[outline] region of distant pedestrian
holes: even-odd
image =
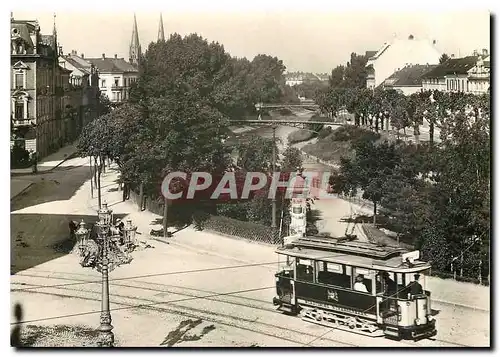
[[[21,338],[21,325],[19,324],[22,320],[23,316],[22,306],[18,303],[17,303],[14,308],[14,312],[15,318],[17,323],[11,332],[11,347],[22,347]]]
[[[74,240],[76,235],[75,234],[75,233],[77,229],[77,224],[72,220],[71,219],[69,223],[70,239],[73,240]]]

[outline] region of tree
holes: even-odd
[[[234,109],[235,103],[226,103],[224,93],[231,78],[234,62],[219,43],[209,43],[198,35],[194,34],[184,37],[174,33],[166,42],[151,43],[142,60],[140,76],[133,93],[133,101],[139,105],[143,120],[142,127],[132,140],[136,150],[131,153],[124,165],[131,172],[126,175],[140,185],[145,185],[145,192],[153,195],[158,193],[163,177],[173,171],[191,172],[204,171],[216,174],[224,171],[229,163],[226,150],[222,144],[226,136],[227,118],[226,114]],[[164,235],[167,236],[167,212],[168,202],[164,198]]]
[[[364,55],[358,55],[355,53],[351,53],[350,61],[347,65],[345,69],[345,81],[344,86],[348,88],[366,88],[366,79],[367,75],[366,68],[366,64],[368,60],[368,57]]]
[[[301,152],[300,150],[294,147],[289,147],[286,148],[286,149],[283,153],[284,158],[281,166],[281,170],[284,172],[295,172],[298,168],[302,167],[303,162]]]
[[[254,135],[249,138],[248,142],[241,142],[236,147],[239,153],[238,166],[249,172],[269,172],[272,162],[273,145],[275,145],[271,139],[269,139]],[[277,147],[275,152],[278,152]]]
[[[345,71],[345,67],[342,65],[340,65],[333,69],[329,78],[329,86],[332,88],[338,88],[343,86],[344,82]]]
[[[445,53],[443,53],[440,58],[439,61],[440,64],[442,64],[449,60],[451,58]]]

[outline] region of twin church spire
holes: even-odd
[[[137,66],[139,62],[139,58],[141,54],[141,47],[139,39],[137,23],[136,19],[136,15],[134,13],[134,20],[133,25],[132,36],[129,49],[129,62]],[[158,32],[158,36],[157,41],[165,41],[164,29],[163,24],[162,14],[160,12],[160,18]]]

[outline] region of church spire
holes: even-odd
[[[160,12],[160,19],[158,33],[158,41],[165,41],[164,29],[163,24],[162,14]]]
[[[56,58],[59,54],[59,47],[57,39],[56,20],[56,15],[57,14],[53,13],[53,42],[54,40],[53,46],[54,52],[56,56]]]
[[[137,25],[136,16],[134,12],[134,21],[133,26],[132,35],[129,52],[129,62],[137,66],[139,62],[139,58],[141,54],[141,48],[139,40]]]

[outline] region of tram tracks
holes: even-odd
[[[112,294],[113,304],[123,306],[112,310],[119,310],[125,308],[139,308],[191,317],[202,318],[209,321],[275,338],[296,344],[303,345],[319,336],[306,331],[284,327],[291,317],[284,315],[278,314],[274,308],[263,306],[265,304],[271,305],[268,301],[236,295],[245,292],[216,293],[211,291],[171,285],[129,280],[127,284],[120,282],[109,282],[115,288],[136,289],[159,293],[147,298],[114,293]],[[238,307],[242,309],[252,309],[267,313],[277,314],[275,317],[283,321],[282,325],[267,323],[254,318],[247,318],[238,314],[226,314],[212,311],[208,311],[209,307],[205,309],[182,305],[181,303],[195,300],[203,300],[212,301]],[[78,298],[86,300],[100,301],[100,284],[94,281],[88,281],[97,285],[96,291],[72,287],[55,287],[32,284],[28,285],[42,289],[51,289],[56,291],[50,292],[34,291],[30,288],[26,292],[57,296]],[[317,340],[321,343],[332,343],[339,347],[358,347],[358,344],[325,337],[321,337]],[[154,299],[165,294],[169,294],[187,297],[168,301]],[[417,343],[406,343],[410,341],[400,341],[394,346],[419,347]],[[437,340],[445,343],[462,347],[466,346],[449,341]],[[59,279],[77,281],[81,279],[65,279],[52,277],[48,279]],[[256,289],[261,290],[273,289],[273,286]],[[308,324],[305,324],[302,328],[307,328]],[[169,305],[164,308],[160,305]],[[13,289],[19,291],[23,289]],[[85,292],[85,297],[81,296]]]

